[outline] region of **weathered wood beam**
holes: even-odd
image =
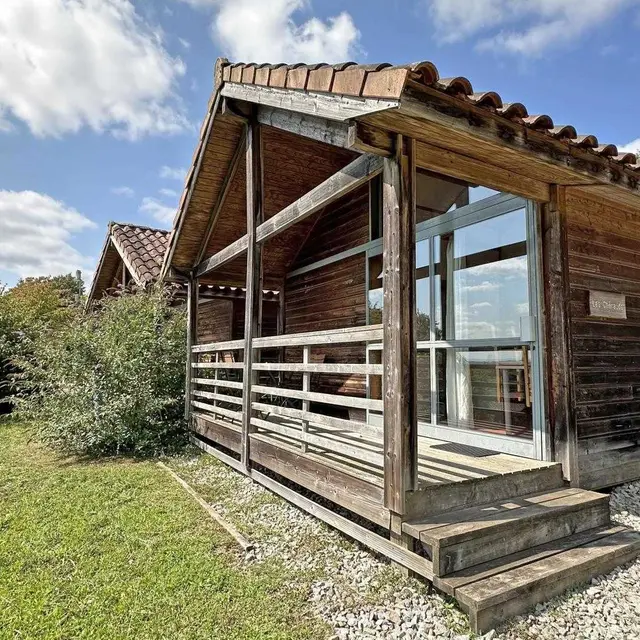
[[[397,108],[400,104],[399,100],[389,100],[373,98],[354,98],[347,96],[284,90],[275,88],[252,85],[245,85],[226,82],[222,88],[221,96],[242,100],[256,104],[274,107],[338,121],[343,121],[390,109]]]
[[[244,236],[230,244],[217,253],[198,265],[195,272],[197,277],[201,277],[220,267],[226,263],[243,254],[247,251],[249,240],[247,235]]]
[[[549,373],[548,398],[549,422],[552,429],[555,453],[555,460],[562,463],[564,478],[574,486],[578,486],[579,478],[577,432],[577,426],[573,410],[572,393],[572,364],[570,314],[569,308],[570,300],[568,261],[568,246],[566,224],[565,187],[555,186],[552,190],[552,201],[544,208],[542,219],[542,238],[545,305],[545,324],[547,344],[547,369]]]
[[[267,125],[291,133],[342,148],[353,148],[355,141],[355,124],[348,122],[339,122],[309,114],[290,111],[265,105],[261,105],[258,109],[258,120],[260,124]]]
[[[461,180],[542,202],[549,202],[550,192],[548,184],[503,168],[497,167],[476,159],[449,151],[421,142],[416,142],[416,162],[419,167]]]
[[[599,182],[638,193],[638,178],[631,170],[616,166],[607,159],[574,145],[570,147],[561,141],[551,138],[547,133],[527,128],[523,124],[510,121],[499,115],[471,104],[462,104],[458,99],[431,88],[409,82],[404,92],[400,109],[394,112],[387,125],[393,128],[392,120],[400,125],[396,130],[404,133],[405,124],[418,134],[414,136],[439,146],[461,151],[469,155],[490,157],[501,166],[542,181],[567,185],[589,184],[593,182]],[[413,126],[411,120],[418,126]]]
[[[399,135],[396,141],[396,152],[394,158],[384,158],[383,187],[383,321],[384,347],[383,353],[384,425],[384,480],[385,506],[394,514],[402,515],[405,511],[405,493],[415,488],[417,479],[417,421],[415,401],[416,360],[415,353],[415,155],[413,142],[408,140],[408,155],[403,154],[403,138]]]
[[[215,204],[210,213],[206,230],[201,243],[196,262],[199,265],[203,260],[219,215],[224,205],[232,183],[245,152],[246,126],[239,140],[221,189]]]
[[[256,231],[263,219],[264,212],[263,199],[263,175],[261,129],[257,120],[252,120],[248,125],[246,137],[247,213],[247,257],[244,336],[245,342],[243,368],[242,438],[241,461],[247,470],[250,466],[250,433],[255,429],[251,421],[254,411],[252,407],[253,397],[252,385],[257,381],[257,373],[252,370],[253,359],[258,360],[259,352],[253,350],[253,340],[261,335],[262,309],[262,246],[256,241]]]
[[[263,242],[319,211],[319,210],[346,195],[364,184],[382,171],[383,161],[380,157],[370,154],[365,154],[355,160],[258,227],[257,234],[257,242]]]
[[[189,421],[191,409],[191,400],[193,367],[192,365],[194,356],[192,350],[193,346],[197,343],[197,326],[198,304],[198,283],[196,278],[191,277],[187,284],[187,352],[186,365],[185,388],[185,419]]]
[[[370,325],[358,327],[349,327],[338,329],[320,331],[306,332],[265,337],[255,339],[253,343],[254,348],[285,347],[313,345],[343,344],[357,342],[380,341],[383,336],[382,325]]]

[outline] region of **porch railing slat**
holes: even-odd
[[[220,351],[225,351],[240,350],[244,349],[244,339],[234,340],[211,343],[200,344],[192,346],[192,353],[202,353]]]
[[[343,395],[338,395],[315,392],[306,392],[297,390],[282,388],[259,385],[253,385],[253,391],[260,394],[277,396],[335,405],[347,407],[382,411],[384,401]]]

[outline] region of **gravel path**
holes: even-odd
[[[242,560],[249,564],[274,559],[282,562],[285,570],[291,572],[292,581],[308,589],[311,609],[333,629],[333,640],[388,639],[435,639],[466,640],[471,638],[466,617],[450,599],[434,590],[428,584],[406,578],[388,561],[365,550],[311,516],[299,510],[255,483],[207,455],[187,460],[174,461],[172,466],[203,495],[215,495],[214,506],[255,543],[255,549]],[[611,640],[640,638],[640,560],[597,579],[587,586],[538,606],[533,614],[517,618],[497,633],[491,632],[480,637],[486,640],[569,639]],[[640,530],[640,481],[616,489],[611,496],[615,520]]]

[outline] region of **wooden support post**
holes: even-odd
[[[547,348],[548,402],[549,422],[553,436],[555,460],[562,463],[564,478],[570,482],[572,486],[579,486],[577,428],[573,410],[572,393],[572,360],[569,305],[570,301],[568,262],[568,246],[566,224],[565,188],[561,186],[554,186],[551,190],[551,201],[543,210],[543,267],[545,287],[545,320]]]
[[[303,392],[310,392],[310,380],[311,374],[307,371],[303,372],[302,387]],[[303,364],[309,364],[310,358],[311,346],[307,345],[303,347]],[[310,402],[307,400],[302,400],[302,409],[305,413],[310,411]],[[302,432],[307,434],[309,426],[309,422],[306,420],[302,420]],[[307,452],[308,447],[306,442],[301,442],[301,447],[303,452]]]
[[[286,281],[283,281],[280,288],[278,302],[277,328],[276,331],[277,335],[284,335],[286,330],[286,304],[285,293]],[[278,350],[278,363],[284,363],[286,358],[286,347],[280,347]],[[279,385],[282,381],[283,375],[280,371],[278,374],[278,379]]]
[[[405,512],[405,492],[415,489],[417,482],[417,423],[415,389],[416,369],[415,320],[415,165],[414,147],[411,140],[406,141],[407,154],[403,154],[403,136],[397,136],[395,156],[384,160],[383,183],[383,312],[384,470],[384,486],[385,506],[394,514],[402,516]]]
[[[197,326],[198,304],[198,280],[191,275],[187,283],[187,346],[186,365],[185,388],[185,419],[189,421],[191,409],[192,382],[193,372],[192,363],[194,359],[191,347],[197,343]]]
[[[252,366],[257,354],[253,348],[253,338],[261,336],[262,298],[262,246],[256,242],[256,230],[263,220],[262,163],[260,125],[254,119],[248,125],[246,137],[246,173],[247,195],[247,262],[245,308],[243,386],[241,462],[246,470],[250,467],[250,433],[254,428],[251,422],[253,411],[252,405],[253,401],[252,384],[258,380]]]
[[[219,369],[215,367],[214,372],[214,379],[217,383],[219,376]],[[216,351],[214,358],[215,362],[218,363],[220,362],[220,353]],[[219,394],[219,387],[216,385],[214,385],[214,392],[216,395]],[[213,403],[214,408],[218,406],[218,401],[214,398]],[[214,412],[214,418],[217,419],[218,415]]]

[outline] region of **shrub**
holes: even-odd
[[[44,335],[48,335],[67,323],[81,307],[83,286],[80,278],[70,274],[63,276],[21,279],[12,289],[0,284],[0,413],[8,411],[7,397],[11,394],[11,382],[17,371],[14,363],[17,358],[26,357],[32,353],[34,341]]]
[[[57,333],[36,340],[32,356],[19,359],[17,364],[21,369],[19,396],[16,401],[19,415],[32,421],[44,441],[67,451],[95,455],[108,455],[124,453],[143,454],[157,453],[181,445],[186,436],[183,414],[185,358],[185,315],[183,309],[171,307],[167,297],[160,289],[106,299],[95,313],[77,316]]]

